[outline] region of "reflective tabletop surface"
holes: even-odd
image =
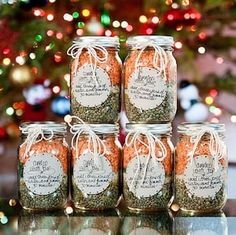
[[[13,235],[17,234],[22,235],[73,235],[77,234],[84,235],[111,235],[115,234],[130,235],[165,235],[170,234],[185,235],[225,235],[229,234],[236,235],[236,200],[228,200],[226,205],[222,212],[216,214],[198,215],[191,216],[179,213],[175,214],[168,212],[142,213],[132,213],[122,207],[116,210],[112,210],[100,212],[91,211],[85,212],[74,210],[69,203],[65,210],[50,212],[30,212],[22,209],[17,201],[13,200],[1,200],[0,205],[0,235]]]

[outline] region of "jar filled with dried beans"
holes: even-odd
[[[206,213],[218,211],[224,207],[227,197],[227,153],[226,146],[224,142],[224,136],[225,128],[224,124],[206,123],[197,123],[193,124],[189,123],[184,123],[178,126],[179,140],[176,147],[175,172],[175,200],[181,210],[193,213]]]
[[[19,198],[22,208],[34,210],[47,210],[63,208],[67,201],[68,191],[68,158],[69,148],[65,140],[66,130],[66,123],[44,122],[35,123],[23,123],[20,127],[22,134],[22,141],[19,147],[18,154],[18,172],[19,194]]]
[[[125,61],[124,77],[125,107],[127,116],[130,122],[143,122],[147,123],[170,122],[172,121],[175,115],[177,107],[177,68],[175,59],[172,54],[173,38],[168,36],[137,36],[128,38],[127,43],[129,49],[129,53]]]
[[[114,208],[118,205],[120,194],[120,190],[119,186],[120,182],[120,155],[121,147],[117,137],[118,129],[116,125],[110,124],[91,124],[89,125],[84,123],[78,124],[71,124],[72,119],[77,119],[77,122],[82,121],[75,117],[67,121],[70,126],[70,130],[73,136],[71,145],[72,147],[72,199],[76,208],[84,210],[100,210]]]
[[[123,193],[125,202],[127,207],[132,210],[160,210],[167,209],[169,203],[172,196],[172,175],[174,147],[170,139],[171,133],[171,123],[166,124],[127,124],[127,134],[123,151]]]
[[[93,36],[83,36],[74,41],[72,46],[69,48],[68,53],[72,58],[71,69],[71,92],[70,96],[71,100],[71,114],[80,117],[84,121],[90,123],[114,123],[118,121],[118,116],[120,109],[120,95],[121,69],[122,63],[118,55],[119,45],[119,41],[117,37]]]

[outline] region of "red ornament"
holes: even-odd
[[[23,118],[24,121],[44,121],[46,118],[46,111],[47,107],[46,103],[37,104],[35,105],[31,105],[27,103],[26,102]]]

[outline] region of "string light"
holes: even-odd
[[[147,17],[145,15],[141,15],[139,18],[140,23],[146,23],[147,21]]]
[[[4,48],[3,50],[3,54],[6,55],[10,53],[10,48]]]
[[[60,92],[60,87],[58,86],[54,86],[52,89],[52,91],[56,94]]]
[[[200,47],[199,46],[198,51],[200,54],[204,54],[206,50],[204,47]]]
[[[126,31],[131,32],[133,29],[132,25],[128,25],[126,28]]]
[[[54,15],[52,14],[48,14],[47,17],[48,22],[49,21],[53,21],[54,17]]]
[[[110,37],[112,34],[113,33],[109,30],[106,30],[105,32],[105,36],[106,36]]]
[[[215,117],[211,119],[211,122],[215,123],[219,123],[219,119]]]
[[[218,91],[215,89],[211,89],[209,93],[212,97],[216,97],[218,95]]]
[[[55,3],[57,1],[55,0],[49,0],[50,3]]]
[[[35,36],[35,41],[39,42],[42,41],[43,37],[42,39],[42,35],[38,34]]]
[[[64,20],[69,22],[72,21],[73,21],[73,16],[71,14],[65,13],[63,16],[63,18]]]
[[[88,9],[84,9],[82,10],[82,14],[84,17],[88,17],[90,15],[90,11]]]
[[[126,28],[128,26],[128,22],[126,21],[122,21],[121,23],[121,27],[124,28]]]
[[[120,27],[120,22],[116,20],[115,22],[114,20],[112,24],[114,28],[116,28]]]
[[[80,28],[76,30],[76,34],[79,36],[83,35],[83,31],[84,33],[83,29],[80,29]]]
[[[17,56],[15,60],[19,65],[23,65],[25,62],[25,58],[21,56]]]
[[[206,33],[204,32],[200,32],[198,36],[199,38],[199,39],[203,40],[206,39]]]
[[[180,6],[176,3],[174,3],[170,6],[174,9],[178,9],[179,7]]]
[[[158,24],[160,20],[159,19],[157,16],[154,16],[152,19],[152,23],[157,24]]]
[[[60,32],[59,31],[56,35],[56,38],[60,40],[61,39],[63,38],[63,34]]]
[[[54,35],[54,31],[52,30],[48,30],[47,32],[47,36],[51,37],[52,36]]]
[[[218,57],[216,60],[217,63],[220,64],[224,63],[224,59],[222,57]]]
[[[11,62],[10,58],[4,58],[3,60],[3,64],[6,66],[10,65],[11,63]]]
[[[182,25],[178,26],[177,26],[176,30],[179,31],[180,31],[184,28],[183,27]]]
[[[184,6],[188,6],[189,4],[189,0],[182,0],[182,5]]]
[[[10,116],[14,114],[14,109],[12,107],[8,107],[6,110],[6,114]]]
[[[80,22],[77,23],[77,25],[79,28],[83,28],[85,25],[85,23],[80,21]]]
[[[8,218],[5,216],[3,216],[0,220],[2,224],[7,224],[8,222]]]
[[[211,105],[214,101],[214,100],[211,96],[207,96],[205,99],[205,103],[209,105]]]
[[[176,42],[175,42],[174,46],[175,44],[175,48],[180,49],[182,48],[182,43],[178,41]]]
[[[232,115],[230,119],[232,123],[236,123],[236,115]]]
[[[73,208],[71,206],[67,206],[65,210],[65,213],[68,214],[72,214],[73,212]]]
[[[147,28],[146,30],[146,34],[151,35],[153,33],[153,29],[151,28]]]
[[[72,17],[73,15],[74,20],[75,19],[79,17],[79,13],[77,12],[73,12]]]

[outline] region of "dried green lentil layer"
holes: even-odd
[[[90,123],[114,123],[118,121],[118,116],[120,109],[120,87],[118,86],[112,86],[111,92],[107,99],[100,105],[93,107],[87,107],[80,105],[77,101],[75,96],[71,92],[71,114],[79,117],[84,121]]]
[[[187,210],[205,211],[216,210],[221,209],[225,202],[226,196],[225,187],[224,183],[221,188],[216,194],[214,198],[210,197],[205,198],[201,197],[193,196],[195,195],[190,194],[189,190],[187,189],[183,180],[177,178],[175,182],[175,200],[176,202],[182,209]]]
[[[46,195],[38,195],[30,191],[27,187],[23,179],[21,177],[20,181],[20,185],[19,196],[22,207],[26,208],[27,209],[44,209],[48,210],[53,209],[62,208],[65,204],[67,200],[68,192],[68,181],[67,176],[64,175],[60,186],[56,191],[50,194]]]
[[[119,195],[118,176],[115,176],[107,188],[102,192],[98,194],[88,194],[86,198],[79,188],[78,188],[74,180],[72,178],[72,185],[73,187],[72,196],[75,207],[87,209],[103,209],[112,208],[116,207],[120,194]]]
[[[163,235],[167,235],[172,234],[172,226],[173,222],[169,215],[165,212],[166,213],[150,214],[139,214],[136,216],[125,216],[122,227],[121,234],[129,234],[134,230],[140,228],[147,228],[155,230],[159,233]]]
[[[159,122],[169,122],[173,120],[176,112],[176,105],[177,107],[176,100],[176,82],[173,81],[167,84],[167,92],[165,98],[161,104],[157,107],[152,109],[144,110],[142,110],[136,107],[131,103],[129,98],[127,89],[126,88],[125,97],[125,107],[127,116],[130,122],[144,122],[148,123]]]
[[[172,194],[171,177],[166,175],[165,180],[165,181],[161,190],[156,194],[150,197],[143,197],[139,198],[137,197],[130,191],[126,182],[124,182],[124,187],[123,192],[126,205],[127,206],[131,208],[138,209],[148,209],[152,210],[159,209],[166,209],[171,198]]]

